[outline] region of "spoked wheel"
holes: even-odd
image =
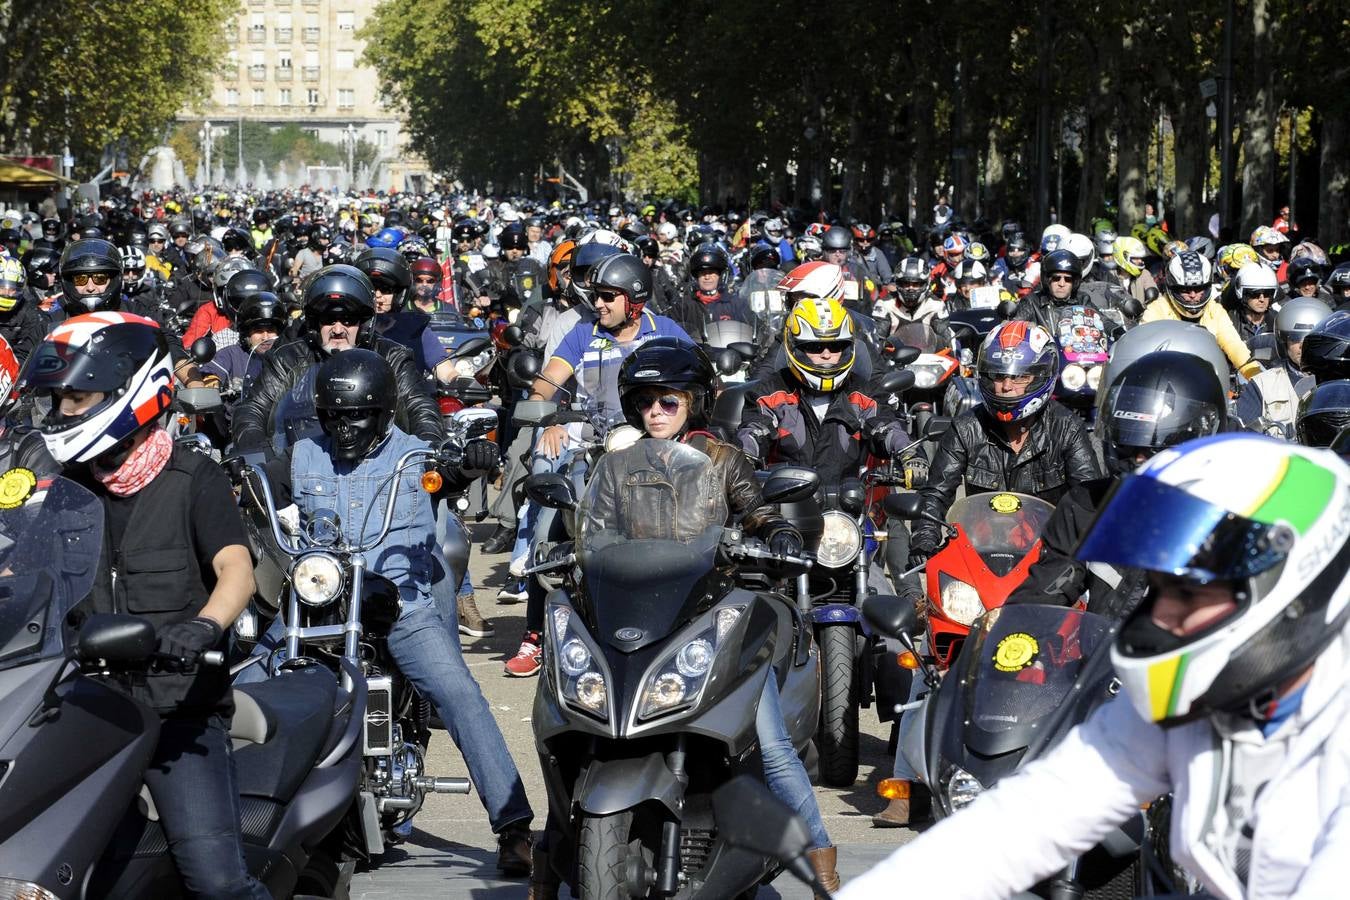
[[[606,816],[588,816],[583,818],[578,845],[578,869],[581,900],[624,900],[645,896],[654,879],[654,852],[646,846],[634,827],[634,813],[630,810]]]
[[[817,742],[822,783],[834,787],[847,787],[855,782],[858,774],[859,744],[859,706],[856,680],[855,630],[849,625],[832,625],[819,630],[820,655],[822,672],[822,700]]]

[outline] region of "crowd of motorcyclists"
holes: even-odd
[[[399,494],[365,565],[393,584],[399,599],[388,652],[458,746],[498,841],[498,868],[536,899],[603,895],[596,836],[556,746],[535,726],[549,789],[542,831],[516,768],[530,748],[508,747],[461,653],[460,639],[493,635],[465,567],[443,548],[469,539],[460,515],[476,490],[492,527],[479,551],[507,555],[507,580],[490,586],[498,604],[525,602],[525,634],[503,668],[581,710],[595,646],[567,636],[569,615],[596,625],[603,612],[600,530],[642,540],[697,542],[679,530],[687,501],[670,460],[696,453],[703,514],[760,549],[769,575],[737,556],[717,561],[727,580],[669,628],[684,627],[738,586],[781,601],[790,630],[812,647],[812,587],[845,534],[804,525],[768,494],[776,471],[812,472],[820,508],[850,512],[852,484],[872,472],[862,492],[918,493],[911,523],[860,500],[853,608],[870,595],[898,595],[924,621],[949,602],[946,582],[930,589],[925,567],[954,540],[948,515],[958,496],[1035,497],[1055,507],[1007,603],[1075,607],[1111,621],[1119,693],[1057,747],[849,886],[841,897],[891,896],[896,886],[1000,897],[1052,875],[1138,805],[1172,794],[1172,855],[1215,896],[1335,896],[1341,850],[1345,644],[1350,548],[1350,265],[1280,222],[1233,243],[1101,218],[1074,229],[959,220],[943,205],[925,225],[840,220],[825,213],[480,197],[448,190],[424,195],[285,191],[129,192],[62,216],[0,211],[0,378],[4,403],[0,508],[10,471],[74,482],[98,500],[106,527],[92,595],[71,618],[129,613],[153,624],[163,671],[109,677],[163,721],[145,780],[187,895],[266,897],[241,843],[230,735],[231,681],[208,654],[239,660],[240,620],[263,610],[257,648],[237,684],[285,677],[286,604],[262,595],[253,567],[266,550],[247,529],[250,470],[304,523],[339,513],[338,540],[360,545],[390,492]],[[815,800],[796,696],[771,666],[832,664],[783,650],[754,686],[741,739],[757,747],[753,774],[807,824],[809,866],[824,890],[838,890],[837,855]],[[896,791],[874,821],[879,828],[919,823],[930,792],[901,749],[914,738],[923,686],[915,677],[894,730]],[[664,896],[695,881],[690,839],[632,829],[633,840],[658,849],[614,877]],[[669,692],[701,678],[725,635],[720,611],[715,639],[683,648]],[[453,412],[467,405],[497,412],[492,435],[456,441]],[[915,396],[915,338],[944,365],[941,389]],[[219,392],[220,408],[198,416],[174,398],[201,387]],[[851,672],[853,724],[875,664]],[[661,488],[663,523],[628,519]],[[688,788],[683,746],[661,762]],[[398,466],[415,450],[432,459],[410,474]],[[617,702],[616,684],[600,680],[600,704]]]

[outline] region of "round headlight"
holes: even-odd
[[[600,673],[592,671],[584,674],[578,679],[575,689],[577,700],[583,707],[603,716],[607,710],[607,692],[604,678]]]
[[[676,667],[679,673],[687,678],[697,678],[706,674],[710,667],[714,656],[713,646],[706,640],[701,638],[690,642],[680,649],[676,657]]]
[[[291,569],[291,581],[299,601],[311,606],[322,606],[332,601],[341,592],[344,581],[344,574],[340,562],[334,557],[325,553],[313,553],[299,558]]]
[[[954,767],[948,779],[946,791],[948,803],[953,813],[968,805],[976,799],[983,791],[983,786],[973,775],[958,767]]]
[[[817,554],[817,561],[819,565],[829,568],[839,568],[853,562],[862,545],[862,537],[857,525],[850,516],[840,511],[832,510],[823,514],[823,531]]]
[[[1095,392],[1099,390],[1104,368],[1103,366],[1093,366],[1087,370],[1087,385]]]
[[[562,647],[559,653],[559,664],[564,673],[575,678],[590,669],[591,657],[590,652],[580,640],[574,638],[566,642]]]
[[[675,707],[684,701],[687,691],[685,679],[675,672],[665,672],[658,676],[645,695],[639,717],[646,717]]]
[[[952,579],[941,588],[942,611],[951,619],[961,625],[969,626],[986,610],[976,589],[963,581]]]
[[[1083,368],[1075,364],[1071,364],[1066,366],[1061,374],[1061,382],[1066,389],[1073,391],[1079,390],[1086,384],[1087,378],[1086,374]]]
[[[940,375],[940,370],[933,366],[925,366],[911,365],[909,368],[915,373],[915,387],[919,389],[926,389],[934,387],[938,382]]]

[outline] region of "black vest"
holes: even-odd
[[[196,452],[174,448],[168,466],[137,495],[119,547],[113,547],[110,527],[105,526],[104,545],[98,573],[86,607],[92,612],[132,614],[145,619],[157,627],[189,620],[199,615],[210,597],[192,541],[191,513],[192,481],[201,468],[215,464]],[[156,672],[119,678],[122,687],[138,700],[161,713],[200,714],[228,710],[229,686],[228,669],[223,667],[199,667],[195,673]],[[106,511],[109,499],[100,489]],[[227,640],[223,638],[218,649],[226,649]]]

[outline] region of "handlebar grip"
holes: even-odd
[[[225,655],[222,651],[214,650],[202,652],[199,656],[199,660],[200,664],[207,666],[215,667],[223,665],[225,661]]]

